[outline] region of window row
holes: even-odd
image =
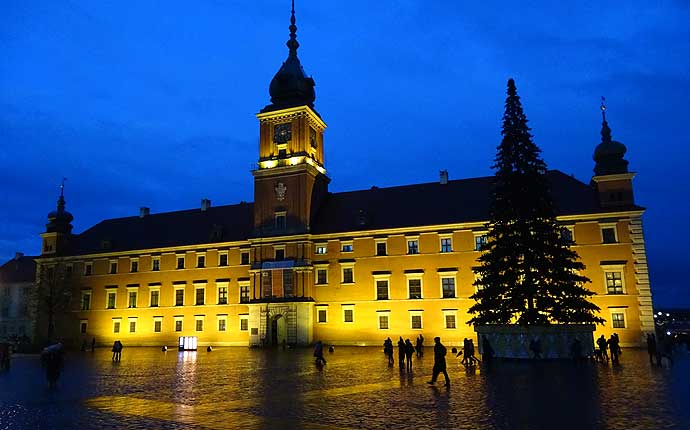
[[[409,329],[420,330],[424,328],[423,319],[423,310],[410,310],[408,315],[409,319]],[[443,325],[447,329],[457,329],[457,309],[442,310]],[[340,320],[344,323],[355,323],[355,305],[342,305]],[[391,312],[387,310],[385,311],[376,311],[377,319],[378,329],[382,330],[386,330],[390,328]],[[327,305],[316,305],[316,319],[318,324],[327,324],[334,321],[329,321],[329,310]]]
[[[172,305],[176,306],[213,304],[222,305],[228,304],[228,285],[216,283],[216,300],[211,304],[207,299],[206,292],[207,286],[195,286],[192,303],[185,303],[185,293],[187,288],[186,284],[173,285]],[[136,308],[140,306],[140,299],[141,295],[137,287],[128,287],[126,294],[126,308]],[[117,288],[106,288],[105,299],[105,309],[114,309],[118,308],[118,293]],[[160,307],[161,294],[160,287],[153,287],[149,286],[148,300],[144,307]],[[81,294],[80,309],[84,311],[92,309],[92,290],[83,290]],[[248,303],[250,298],[250,288],[248,282],[242,282],[239,286],[239,303]]]
[[[204,268],[208,267],[205,253],[195,253],[195,265],[190,265],[188,261],[187,254],[176,254],[174,262],[174,269],[178,270],[192,268]],[[142,270],[151,271],[161,271],[161,256],[154,256],[150,258],[150,265],[146,268],[141,268],[139,258],[129,258],[128,273],[136,273]],[[222,267],[229,266],[228,251],[220,251],[218,254],[218,259],[216,263],[213,267]],[[107,274],[115,274],[120,273],[120,259],[113,259],[108,261]],[[240,265],[246,265],[250,264],[250,255],[249,251],[244,251],[240,253]],[[83,275],[89,276],[94,274],[93,262],[85,262]],[[66,266],[68,267],[71,272],[71,266]]]
[[[116,334],[124,332],[133,333],[142,332],[148,332],[159,333],[163,332],[164,322],[165,317],[159,316],[155,316],[147,327],[143,331],[138,327],[139,317],[128,317],[123,327],[123,318],[117,317],[112,319],[112,333]],[[214,330],[220,332],[225,332],[229,330],[228,323],[228,314],[218,314],[215,319],[215,325]],[[172,326],[166,329],[166,331],[171,330],[175,332],[182,332],[187,329],[184,325],[184,316],[175,316],[167,319],[172,321]],[[200,332],[205,331],[205,326],[207,319],[205,315],[196,315],[194,318],[193,331]],[[248,315],[239,315],[239,331],[248,331]],[[80,320],[80,332],[84,334],[88,333],[88,320]]]

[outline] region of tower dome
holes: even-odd
[[[46,226],[46,233],[71,233],[72,227],[71,222],[74,218],[72,214],[65,210],[64,187],[64,179],[61,188],[61,192],[57,202],[57,206],[56,210],[52,211],[48,214],[48,222]]]
[[[628,161],[623,158],[628,148],[620,142],[612,140],[611,130],[606,119],[606,107],[602,100],[601,108],[602,114],[602,126],[601,133],[602,139],[600,144],[596,146],[593,158],[596,164],[594,169],[595,175],[599,176],[628,173]]]

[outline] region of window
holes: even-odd
[[[620,311],[611,311],[611,315],[612,327],[615,328],[619,328],[621,329],[626,328],[625,319],[625,313]]]
[[[614,224],[614,226],[602,226],[601,230],[602,238],[602,243],[607,244],[613,243],[617,243],[616,229]]]
[[[343,305],[343,321],[346,323],[353,323],[354,321],[354,306],[352,305]]]
[[[88,325],[87,321],[80,321],[80,333],[82,334],[86,334],[87,332],[87,325]]]
[[[136,320],[130,320],[129,323],[129,332],[131,333],[135,333],[136,331]]]
[[[249,303],[250,299],[249,292],[249,284],[244,284],[246,285],[240,285],[240,303]]]
[[[388,290],[389,284],[388,280],[376,280],[376,299],[379,300],[385,300],[389,299],[389,292]]]
[[[129,291],[128,296],[128,308],[136,308],[137,306],[137,292],[135,291]]]
[[[156,333],[160,333],[162,329],[162,320],[159,318],[155,318],[154,321],[154,332]]]
[[[292,269],[283,269],[283,289],[284,297],[294,297],[294,275]]]
[[[389,328],[389,315],[387,314],[379,314],[378,318],[379,328],[379,329],[384,330],[390,329]]]
[[[244,265],[248,265],[250,262],[250,256],[249,252],[241,252],[241,264]]]
[[[241,316],[240,319],[240,331],[248,331],[248,318],[245,316]]]
[[[204,268],[205,266],[205,256],[203,255],[198,255],[197,258],[197,268]]]
[[[183,328],[183,320],[180,318],[176,318],[175,321],[175,331],[177,332],[181,332]]]
[[[317,144],[316,131],[312,128],[310,126],[309,131],[310,145],[311,147],[316,149],[317,148]]]
[[[93,275],[92,274],[92,263],[88,262],[90,263],[85,263],[84,275],[87,276]]]
[[[278,229],[285,229],[286,225],[286,217],[284,213],[282,214],[276,214],[275,217],[275,228]]]
[[[352,242],[344,242],[342,243],[341,252],[347,253],[345,252],[353,252],[353,246]]]
[[[203,319],[199,318],[197,318],[195,322],[195,329],[198,333],[199,332],[203,331],[203,327],[204,323]]]
[[[482,251],[486,245],[487,243],[488,238],[487,234],[482,234],[478,235],[475,235],[475,251]]]
[[[120,328],[121,322],[119,321],[114,321],[113,324],[113,333],[117,333],[116,334],[120,332]]]
[[[160,271],[160,259],[156,257],[152,259],[152,271]]]
[[[408,290],[410,299],[422,299],[422,284],[421,279],[408,279]]]
[[[226,253],[221,253],[223,254],[219,254],[219,266],[228,266],[228,254]]]
[[[353,271],[353,267],[343,267],[342,272],[342,283],[354,283]]]
[[[91,292],[82,292],[81,299],[81,310],[90,310],[91,298]]]
[[[218,319],[218,331],[224,332],[225,330],[226,332],[227,321],[227,317],[225,316],[219,316]]]
[[[441,252],[443,253],[452,252],[452,239],[450,238],[441,238]]]
[[[108,292],[107,295],[107,309],[115,309],[116,305],[116,292]]]
[[[218,287],[218,304],[227,304],[228,302],[227,298],[228,288],[227,286],[220,286],[222,287]]]
[[[412,314],[411,317],[411,328],[414,329],[422,329],[422,315],[420,314]]]
[[[285,250],[283,249],[275,249],[275,260],[277,261],[281,261],[285,259]]]
[[[442,298],[455,298],[455,277],[441,277],[442,293]]]
[[[159,299],[160,291],[156,289],[157,290],[151,290],[150,293],[150,307],[158,307],[159,305]]]
[[[116,274],[117,272],[117,262],[110,262],[110,274]]]
[[[272,280],[272,271],[266,271],[261,274],[262,281],[263,297],[273,297]]]
[[[138,272],[138,260],[132,260],[130,263],[130,272],[135,273],[133,272]]]
[[[203,288],[197,288],[195,289],[196,293],[196,296],[195,305],[204,305],[205,299],[205,289]]]
[[[316,244],[315,253],[318,255],[322,255],[327,253],[327,245],[323,244],[318,244],[317,246]]]
[[[606,271],[605,274],[607,293],[610,294],[624,294],[623,286],[622,271]]]
[[[323,308],[319,308],[318,310],[317,308],[317,318],[318,323],[326,323],[327,321],[327,309]]]
[[[387,245],[385,241],[380,241],[382,242],[376,242],[376,256],[386,256],[387,254]]]
[[[175,306],[183,306],[184,304],[184,289],[182,288],[177,288],[179,289],[175,289]]]
[[[177,258],[177,262],[176,269],[184,269],[185,267],[185,257],[183,256],[178,256]]]
[[[321,269],[317,269],[317,285],[324,285],[328,283],[327,279],[327,275],[328,271],[324,268],[319,268]]]
[[[563,240],[569,243],[573,243],[574,241],[573,227],[562,227],[560,230],[560,235]]]
[[[419,253],[418,244],[418,240],[414,239],[415,240],[408,240],[407,242],[408,254],[417,254]]]
[[[455,329],[456,327],[456,316],[453,314],[446,314],[445,317],[445,328],[448,329]]]

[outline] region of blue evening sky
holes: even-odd
[[[639,172],[634,182],[637,203],[648,208],[644,220],[655,305],[690,306],[690,265],[686,243],[690,235],[690,161],[690,8],[688,0],[604,2],[487,2],[384,0],[329,1],[297,0],[299,59],[318,84],[316,107],[329,126],[325,138],[327,167],[333,191],[437,181],[439,169],[448,169],[452,179],[489,175],[499,136],[507,78],[514,77],[536,140],[548,165],[588,182],[592,175],[592,152],[600,140],[599,97],[605,94],[613,137],[627,145],[631,171]],[[66,176],[67,209],[73,213],[76,233],[104,219],[136,215],[141,205],[157,212],[194,208],[204,196],[219,205],[253,200],[251,166],[258,158],[258,124],[254,114],[269,102],[268,83],[287,55],[289,1],[47,1],[3,0],[0,12],[0,258],[3,262],[19,251],[37,255],[48,212],[54,209],[61,177]]]

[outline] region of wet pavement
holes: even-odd
[[[690,354],[678,354],[673,368],[651,367],[643,350],[624,350],[620,366],[564,362],[496,362],[488,369],[465,370],[448,351],[448,368],[452,383],[448,390],[441,384],[428,386],[434,357],[430,348],[422,359],[414,362],[413,374],[400,373],[397,363],[390,369],[380,348],[337,347],[322,369],[315,366],[310,349],[278,350],[219,348],[211,352],[163,352],[155,348],[127,348],[125,344],[121,363],[112,363],[110,351],[98,348],[95,353],[68,353],[57,389],[48,389],[38,356],[15,356],[9,373],[0,373],[0,429],[278,429],[282,428],[327,429],[441,428],[472,429],[690,429]]]

